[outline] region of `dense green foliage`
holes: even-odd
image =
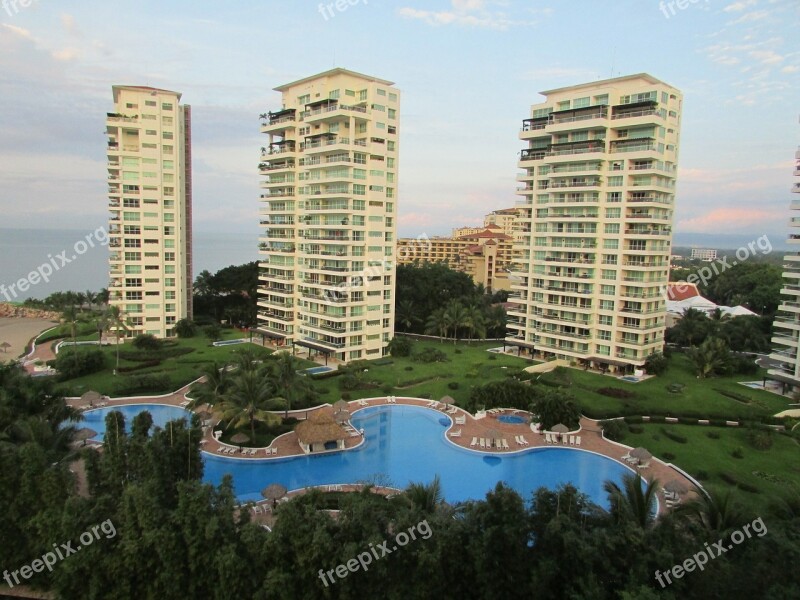
[[[225,267],[213,275],[205,269],[196,278],[194,285],[194,318],[199,323],[218,322],[224,320],[236,326],[254,326],[256,321],[259,267],[256,261],[242,265]]]
[[[704,312],[691,308],[686,310],[684,314],[677,323],[666,331],[666,341],[683,346],[690,346],[699,345],[709,338],[716,338],[724,340],[731,350],[742,352],[768,352],[770,348],[770,340],[772,321],[770,317],[747,316],[731,317],[721,314],[718,308],[710,319]]]
[[[50,361],[50,365],[57,370],[62,380],[72,379],[100,371],[105,368],[106,363],[105,358],[105,353],[101,350],[97,348],[67,347],[61,350],[54,360]]]

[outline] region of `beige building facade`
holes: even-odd
[[[180,103],[181,93],[142,86],[112,86],[114,109],[106,117],[109,211],[110,282],[109,287],[109,303],[118,307],[127,325],[129,337],[145,333],[161,337],[171,337],[177,320],[192,317],[192,177],[191,154],[191,107]]]
[[[266,136],[259,167],[263,177],[260,216],[263,233],[260,240],[259,332],[277,345],[295,345],[311,354],[344,362],[383,356],[394,331],[396,229],[399,168],[400,93],[392,82],[338,68],[276,88],[282,95],[282,108],[262,116],[261,132]]]
[[[643,365],[647,357],[663,348],[666,306],[661,290],[668,278],[683,95],[675,88],[645,73],[542,92],[547,100],[532,106],[529,118],[525,119],[519,136],[526,145],[519,158],[519,206],[524,212],[517,225],[520,233],[512,277],[512,308],[509,312],[507,343],[519,348],[519,352],[541,359],[557,358],[603,370],[630,371]]]

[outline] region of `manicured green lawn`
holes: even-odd
[[[734,419],[756,419],[777,413],[788,408],[790,400],[769,392],[751,389],[741,385],[738,381],[760,381],[764,370],[760,370],[757,375],[722,377],[701,380],[696,378],[685,355],[675,352],[671,357],[669,370],[661,376],[638,383],[627,382],[608,376],[572,369],[566,371],[573,384],[569,388],[586,414],[594,418],[632,414],[644,415],[655,414]],[[605,387],[621,388],[636,394],[635,398],[625,399],[613,398],[596,393],[596,390]],[[751,401],[746,404],[723,395],[715,390],[728,390],[747,397]],[[670,393],[667,388],[672,383],[684,384],[684,389],[679,393]],[[557,378],[552,373],[542,377],[551,380]]]
[[[414,352],[418,352],[429,346],[447,353],[448,362],[432,363],[420,363],[406,357],[399,358],[391,357],[392,365],[370,366],[364,379],[379,382],[375,389],[356,390],[347,392],[352,400],[385,395],[427,397],[437,400],[446,395],[453,397],[458,404],[463,404],[469,396],[471,387],[506,378],[507,369],[519,369],[532,365],[530,361],[511,356],[489,353],[486,349],[500,346],[497,342],[478,342],[454,346],[452,342],[418,341],[413,344]],[[335,402],[341,398],[343,392],[339,386],[340,377],[315,380],[314,385],[320,393],[321,402]],[[453,381],[458,389],[452,389],[447,385]]]
[[[206,336],[199,335],[195,337],[176,340],[179,347],[193,348],[192,352],[181,356],[164,360],[160,365],[135,371],[134,374],[165,373],[170,377],[170,387],[152,393],[166,393],[177,389],[199,377],[199,373],[205,364],[216,362],[224,364],[233,362],[236,352],[244,348],[261,348],[258,344],[242,344],[214,347]],[[102,348],[106,356],[106,369],[100,372],[71,380],[61,385],[69,395],[77,395],[90,389],[113,396],[116,384],[125,374],[114,375],[113,370],[116,363],[116,346],[112,344]],[[233,339],[242,338],[243,334],[236,330],[224,329],[222,333],[222,339]],[[136,366],[136,362],[120,359],[120,367]],[[120,349],[131,349],[130,343],[120,345]],[[272,352],[264,349],[265,355]]]
[[[781,495],[791,491],[791,485],[800,486],[800,466],[797,460],[800,450],[799,440],[785,435],[773,434],[773,446],[767,450],[757,450],[749,444],[745,430],[740,428],[693,425],[651,424],[645,423],[632,426],[641,428],[644,432],[636,434],[628,432],[622,442],[628,445],[645,447],[656,456],[667,462],[671,462],[688,472],[712,492],[716,489],[734,489],[738,499],[756,513],[763,514],[770,501]],[[755,493],[737,489],[720,477],[720,473],[729,473],[739,482],[756,487],[760,492]],[[663,429],[687,438],[687,443],[675,442],[664,435]],[[736,458],[732,455],[737,448],[741,450],[743,458]],[[675,458],[665,459],[664,453],[671,453]],[[708,434],[718,434],[720,439],[712,439]]]

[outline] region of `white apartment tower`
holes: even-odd
[[[780,292],[784,297],[777,316],[774,321],[775,335],[771,340],[776,346],[770,358],[780,361],[780,367],[768,370],[770,377],[779,381],[792,388],[800,387],[800,358],[797,353],[800,346],[800,233],[794,233],[789,236],[788,243],[796,249],[784,257],[783,287]],[[800,147],[795,154],[794,176],[800,178]],[[800,226],[800,217],[792,217],[788,224],[796,231]],[[800,211],[800,198],[791,202],[790,209]],[[792,187],[792,192],[800,195],[800,179]]]
[[[559,358],[573,364],[624,372],[643,365],[647,357],[663,347],[666,310],[663,289],[668,279],[682,103],[682,93],[648,74],[638,74],[542,92],[546,101],[532,106],[530,118],[524,120],[520,138],[526,143],[519,160],[522,199],[516,205],[524,210],[517,222],[518,238],[510,302],[507,343],[537,359]]]
[[[338,68],[276,88],[282,95],[282,109],[262,115],[261,131],[267,136],[258,168],[263,176],[260,213],[263,232],[260,243],[259,333],[279,345],[295,345],[312,355],[322,355],[342,362],[382,357],[394,332],[396,222],[399,161],[399,131],[400,92],[388,81]]]
[[[169,337],[177,320],[192,317],[192,233],[191,108],[180,104],[181,93],[148,87],[132,86],[113,86],[114,109],[106,118],[109,194],[110,304],[119,307],[130,336],[146,333],[161,337]]]

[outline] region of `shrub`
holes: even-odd
[[[392,357],[407,357],[411,355],[412,351],[412,343],[410,339],[406,337],[399,337],[395,336],[388,344],[388,349]]]
[[[490,354],[488,358],[488,360],[496,360],[497,358],[498,357],[494,354]]]
[[[624,432],[619,420],[606,420],[599,423],[603,431],[605,437],[613,441],[622,441],[624,438]]]
[[[731,454],[734,458],[739,459],[743,459],[744,455],[742,449],[737,447]]]
[[[413,371],[413,366],[409,365],[404,368],[405,371]]]
[[[698,418],[680,417],[679,416],[678,421],[680,424],[689,425],[697,425],[698,423]]]
[[[173,330],[176,335],[180,338],[189,338],[193,337],[196,333],[197,328],[196,324],[192,320],[184,318],[177,321],[175,325]]]
[[[139,334],[132,342],[133,347],[139,350],[159,350],[162,346],[162,342],[154,336],[150,334]]]
[[[602,395],[615,398],[622,399],[627,399],[635,397],[637,395],[635,393],[625,389],[610,387],[605,387],[596,390],[596,392]]]
[[[416,353],[411,356],[411,359],[416,362],[431,363],[448,361],[447,355],[442,351],[431,347],[427,347],[420,352]]]
[[[451,390],[455,390],[459,389],[459,382],[455,381],[452,381],[448,383],[448,388]]]
[[[717,440],[720,439],[720,435],[718,432],[710,431],[711,432],[706,432],[706,435],[708,438]]]
[[[758,366],[752,358],[742,355],[737,355],[733,357],[731,368],[733,374],[749,375],[753,375],[757,373],[759,368]]]
[[[128,373],[137,371],[142,370],[146,368],[150,368],[155,367],[161,364],[161,360],[155,359],[154,360],[144,361],[139,361],[136,365],[119,367],[117,370],[118,373]]]
[[[462,352],[462,350],[458,348],[457,347],[454,351],[455,354],[461,354]]]
[[[745,404],[749,404],[752,402],[751,398],[743,394],[738,393],[733,391],[718,388],[714,388],[714,390],[722,395],[740,402]]]
[[[773,443],[773,433],[770,429],[760,428],[749,428],[747,432],[747,439],[752,447],[758,450],[766,450],[772,447]]]
[[[667,421],[666,420],[665,416],[659,415],[655,415],[650,417],[650,422],[653,423],[664,423]]]
[[[664,459],[672,461],[675,460],[676,457],[677,456],[672,453],[668,452],[664,452],[662,455]]]
[[[644,432],[644,428],[640,426],[636,425],[630,425],[629,424],[628,429],[632,434],[640,434]]]
[[[117,395],[127,395],[144,392],[161,392],[170,390],[171,382],[169,376],[164,373],[143,374],[127,376],[117,381],[115,387],[115,391]]]
[[[393,388],[392,384],[386,383],[381,386],[381,390],[384,394],[388,395],[392,392]]]
[[[105,368],[105,355],[103,351],[98,348],[84,349],[79,347],[62,350],[57,356],[55,360],[48,363],[59,372],[62,380],[72,379],[100,371]]]
[[[647,373],[658,376],[663,374],[667,369],[669,365],[668,357],[661,353],[654,353],[647,357],[644,366]]]
[[[213,342],[218,341],[221,337],[221,328],[216,324],[211,324],[203,327],[203,332],[206,337]]]
[[[660,431],[663,435],[674,442],[684,444],[688,442],[687,438],[674,432],[662,427]]]
[[[345,392],[341,394],[341,399],[346,401],[350,401],[352,398],[351,394],[349,392]]]
[[[624,416],[624,421],[629,424],[640,423],[644,422],[641,416],[626,416],[625,418]]]

